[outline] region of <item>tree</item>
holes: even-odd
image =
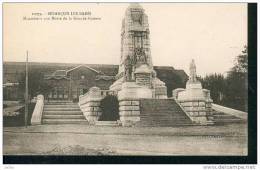
[[[242,54],[241,54],[236,57],[234,62],[235,64],[233,68],[230,70],[234,72],[245,73],[247,74],[248,72],[248,53],[247,53],[248,51],[247,46],[244,46],[244,50],[242,50]]]
[[[45,82],[43,77],[44,75],[44,74],[41,70],[33,69],[34,70],[29,70],[28,75],[28,91],[30,98],[37,96],[39,94],[47,94],[47,93],[50,88],[50,86]],[[25,72],[24,72],[19,80],[18,79],[19,85],[19,91],[21,91],[24,95],[25,91]]]
[[[203,78],[199,78],[200,82],[201,81],[203,88],[210,90],[211,94],[211,98],[213,99],[214,103],[221,104],[223,104],[226,90],[226,84],[224,76],[222,74],[218,74],[214,73],[216,74],[205,75],[207,76]]]
[[[102,115],[101,115],[99,120],[104,121],[115,121],[119,119],[119,102],[117,98],[117,96],[112,95],[108,95],[103,99],[101,100],[100,105],[102,113]]]
[[[201,82],[203,86],[203,88],[209,89],[211,93],[211,97],[215,103],[223,105],[232,108],[244,111],[247,111],[247,107],[248,95],[247,96],[248,88],[248,59],[247,48],[245,45],[244,49],[241,54],[240,54],[235,58],[234,62],[234,66],[231,68],[226,77],[220,74],[215,74],[207,75],[207,76],[203,78],[199,77],[198,78]]]
[[[234,67],[232,67],[228,73],[226,80],[227,82],[227,96],[226,100],[228,101],[227,103],[229,106],[240,110],[247,111],[247,107],[248,95],[247,96],[248,90],[248,59],[247,48],[245,45],[244,49],[241,54],[236,57],[234,63]]]

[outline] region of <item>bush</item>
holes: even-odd
[[[22,126],[26,125],[24,123],[25,107],[23,107],[19,109],[14,112],[18,112],[21,113],[15,116],[4,116],[3,119],[3,126],[6,127]],[[35,107],[35,103],[30,103],[28,106],[28,118],[27,120],[29,126],[31,123],[31,119],[33,111]]]
[[[99,120],[104,121],[115,121],[119,119],[119,102],[116,96],[110,95],[106,96],[103,100],[102,98],[100,106],[101,107],[102,115],[101,115]]]

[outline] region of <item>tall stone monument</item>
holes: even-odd
[[[167,97],[165,84],[156,77],[156,73],[153,69],[150,46],[150,34],[148,21],[148,17],[145,13],[144,9],[137,3],[131,3],[127,9],[124,17],[122,21],[121,38],[121,54],[118,74],[117,74],[115,83],[111,85],[110,90],[114,90],[118,92],[119,99],[128,97],[133,98],[165,98]]]
[[[156,73],[153,69],[153,67],[150,46],[150,34],[148,21],[148,17],[145,13],[144,9],[140,5],[136,3],[131,3],[127,9],[124,17],[122,21],[121,38],[121,53],[118,73],[116,77],[117,80],[110,86],[110,90],[116,91],[119,101],[119,108],[120,120],[124,126],[131,126],[140,120],[140,114],[139,99],[144,98],[167,98],[167,90],[165,84],[156,77]]]

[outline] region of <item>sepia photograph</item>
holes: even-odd
[[[3,156],[139,156],[249,156],[248,114],[256,118],[257,111],[249,113],[248,90],[249,86],[248,81],[248,7],[248,3],[110,3],[2,3],[3,55],[2,69],[3,73]]]

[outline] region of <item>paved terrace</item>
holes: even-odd
[[[232,124],[234,125],[212,126],[197,126],[175,127],[131,127],[102,127],[83,125],[45,125],[31,126],[27,128],[21,127],[4,127],[3,152],[6,155],[226,155],[247,155],[247,128],[246,124]]]

